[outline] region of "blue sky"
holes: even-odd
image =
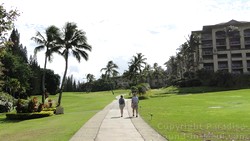
[[[107,63],[111,60],[119,66],[119,71],[121,74],[128,69],[128,63],[135,53],[141,53],[146,57],[149,64],[157,63],[165,69],[164,63],[168,60],[170,56],[175,55],[178,47],[183,43],[193,30],[201,30],[203,25],[211,25],[229,21],[233,19],[240,21],[250,21],[250,1],[244,0],[173,0],[83,0],[44,0],[40,1],[36,0],[1,0],[6,8],[16,8],[21,12],[21,16],[16,20],[15,25],[21,36],[21,43],[28,48],[28,55],[32,55],[36,44],[29,39],[35,35],[36,31],[44,32],[46,27],[51,25],[55,25],[61,29],[67,21],[77,23],[79,28],[86,32],[89,44],[92,45],[93,50],[89,54],[89,61],[82,60],[80,64],[74,59],[70,58],[70,62],[69,66],[68,75],[73,75],[78,80],[83,81],[86,74],[91,73],[98,79],[101,74],[100,70],[105,67]],[[64,69],[64,61],[62,57],[55,55],[53,62],[48,64],[48,68],[52,69],[62,77]],[[38,61],[41,67],[44,62],[44,51],[38,54]]]

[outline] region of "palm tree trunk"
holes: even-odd
[[[44,70],[43,71],[42,84],[42,101],[43,105],[45,101],[45,78],[46,72],[45,74],[46,70],[47,58],[47,54],[45,57]]]
[[[66,61],[65,69],[62,82],[61,85],[59,96],[58,101],[58,105],[56,106],[60,106],[61,102],[62,94],[64,86],[64,84],[67,72],[68,66],[68,56],[65,56],[65,63]]]

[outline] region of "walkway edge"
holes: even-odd
[[[115,100],[109,104],[103,109],[97,113],[84,124],[74,135],[70,140],[71,141],[83,141],[81,140],[90,141],[94,141],[99,131],[100,125],[101,127],[102,122],[110,109],[111,109],[115,101]]]
[[[144,139],[146,141],[167,141],[167,139],[165,138],[156,131],[150,126],[139,116],[138,118],[132,118],[131,119],[131,120],[135,127]],[[126,105],[128,109],[131,109],[131,107],[129,107],[131,104],[131,100],[128,100]],[[128,110],[129,114],[130,117],[132,117],[132,110]],[[140,114],[140,111],[139,112]]]

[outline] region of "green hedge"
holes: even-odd
[[[43,111],[53,111],[53,112],[57,109],[55,108],[43,108]]]
[[[55,113],[52,111],[41,111],[43,112],[28,113],[8,113],[6,114],[6,118],[12,120],[23,120],[32,119],[46,117],[51,116]]]

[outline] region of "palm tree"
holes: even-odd
[[[95,79],[94,75],[89,73],[88,75],[87,73],[86,80],[87,78],[87,83],[90,83],[94,81]]]
[[[145,56],[141,54],[143,53],[137,53],[137,56],[133,56],[133,57],[129,63],[130,64],[129,68],[130,78],[131,79],[137,84],[138,83],[138,79],[140,79],[143,77],[141,76],[142,74],[143,67],[144,69],[147,63],[145,61],[148,59],[143,57]]]
[[[144,68],[142,72],[144,82],[145,82],[150,84],[150,80],[152,77],[153,72],[151,67],[148,63]]]
[[[59,51],[58,53],[64,57],[65,61],[65,69],[61,85],[60,90],[58,101],[58,105],[56,106],[60,106],[61,103],[62,93],[64,87],[64,83],[66,76],[68,68],[68,59],[71,53],[75,58],[76,58],[79,63],[81,61],[81,57],[85,59],[87,62],[88,58],[88,55],[86,51],[91,51],[92,49],[92,47],[87,43],[87,39],[85,35],[85,32],[81,30],[79,30],[76,24],[71,22],[67,22],[64,27],[60,37],[57,42],[58,44],[58,46],[54,48],[53,47],[53,51]]]
[[[153,68],[154,68],[153,75],[155,80],[156,78],[157,82],[157,86],[158,88],[163,85],[161,84],[163,83],[159,83],[161,82],[158,80],[163,79],[164,74],[163,76],[164,71],[161,66],[158,65],[158,63],[154,63]]]
[[[199,55],[199,47],[200,43],[199,40],[200,40],[197,34],[193,33],[193,35],[192,33],[190,37],[189,35],[189,39],[187,41],[190,53],[191,53],[191,56],[192,54],[194,58],[192,62],[193,62],[193,68],[197,70],[198,68],[200,56]]]
[[[235,36],[236,32],[240,32],[239,31],[238,27],[230,25],[228,27],[227,25],[224,29],[226,37],[227,39],[228,37],[229,46],[230,56],[231,60],[230,58],[231,70],[229,70],[229,72],[233,72],[233,68],[232,67],[233,67],[232,58],[232,54],[231,39],[233,39]]]
[[[45,99],[45,72],[47,63],[47,59],[48,61],[52,61],[52,49],[55,45],[56,38],[60,37],[59,36],[59,30],[56,26],[52,25],[47,28],[45,32],[46,36],[45,38],[38,30],[36,37],[32,37],[31,40],[34,40],[40,46],[35,47],[34,52],[35,55],[40,51],[44,49],[46,49],[45,54],[45,59],[43,72],[42,83],[42,103],[44,103]]]
[[[102,68],[101,71],[105,71],[105,75],[106,79],[111,78],[109,77],[114,77],[118,75],[118,71],[116,69],[120,68],[114,63],[112,62],[114,61],[109,61],[107,65],[106,64],[106,68]]]
[[[118,69],[118,66],[114,63],[112,62],[114,61],[109,61],[107,65],[106,64],[106,68],[102,68],[101,71],[105,71],[105,72],[104,76],[106,80],[111,81],[110,78],[112,77],[116,77],[118,75],[118,71],[115,69]],[[114,94],[112,86],[111,87],[112,94]]]
[[[94,80],[95,82],[95,78],[93,74],[88,73],[86,76],[87,81],[86,86],[86,92],[91,92],[93,85]]]

